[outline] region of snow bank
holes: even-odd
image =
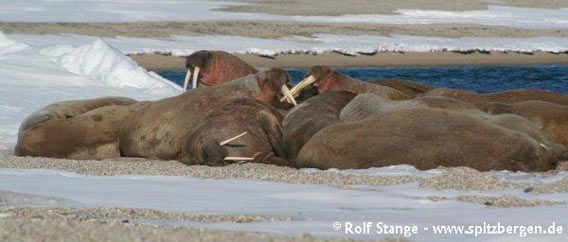
[[[61,49],[59,53],[52,48],[49,55],[59,65],[71,72],[80,75],[88,77],[90,79],[111,87],[122,88],[136,88],[141,89],[145,93],[178,90],[182,91],[180,87],[152,72],[147,71],[132,60],[115,49],[106,44],[103,40],[97,39],[94,43],[76,48],[72,50],[67,48]]]
[[[67,45],[56,46],[42,49],[32,45],[28,47],[20,41],[6,38],[2,36],[0,43],[10,43],[10,53],[0,56],[0,102],[0,149],[11,149],[16,144],[18,127],[27,115],[51,103],[67,100],[78,99],[87,99],[108,96],[122,96],[129,97],[139,100],[154,100],[179,94],[180,88],[153,73],[149,72],[138,66],[133,61],[102,41],[94,40],[84,46],[78,47]],[[0,46],[0,51],[6,49]]]

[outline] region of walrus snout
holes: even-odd
[[[29,117],[24,120],[20,126],[19,134],[20,133],[21,133],[44,122],[51,120],[54,116],[49,113],[42,110],[40,112],[33,114]]]
[[[274,68],[266,68],[259,71],[258,75],[258,81],[260,86],[265,86],[273,92],[280,100],[282,102],[286,101],[291,104],[296,105],[298,104],[293,93],[289,88],[291,85],[291,80],[288,74],[284,71],[280,69]]]
[[[223,146],[219,140],[212,138],[201,141],[200,148],[198,155],[198,164],[201,164],[213,166],[221,166],[226,165],[224,158],[228,156],[228,152],[227,148]]]

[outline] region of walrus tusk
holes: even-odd
[[[290,91],[293,96],[297,96],[298,95],[300,91],[313,84],[314,82],[315,84],[316,78],[312,75],[310,75],[293,87]],[[287,97],[283,97],[280,101],[284,101]]]
[[[282,92],[285,98],[295,106],[297,106],[298,105],[293,95],[288,87],[284,84],[282,87]]]
[[[200,69],[201,68],[196,66],[194,69],[192,84],[192,89],[196,89],[197,87],[197,82],[200,70]]]
[[[244,132],[236,136],[221,142],[220,143],[221,146],[225,145],[245,135],[246,133],[247,135],[247,131]]]
[[[189,68],[188,67],[184,82],[183,90],[186,91],[187,91],[189,82],[189,79],[191,75],[191,72]]]
[[[254,158],[248,157],[225,157],[224,160],[229,161],[249,161],[254,160]]]

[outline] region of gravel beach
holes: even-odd
[[[137,223],[128,219],[139,218],[142,213],[142,218],[150,218],[169,219],[155,214],[164,214],[150,211],[127,209],[103,209],[99,208],[89,209],[71,209],[29,208],[27,209],[0,209],[0,240],[5,241],[240,241],[244,242],[263,241],[272,241],[276,242],[283,241],[354,241],[338,238],[321,239],[309,235],[295,236],[283,236],[255,233],[217,231],[184,227],[166,226]],[[405,241],[400,238],[387,241]],[[179,218],[184,216],[175,215]]]

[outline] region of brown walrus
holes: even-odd
[[[499,92],[482,94],[472,91],[468,91],[456,89],[442,88],[437,88],[423,94],[423,96],[442,96],[466,101],[475,105],[479,108],[483,108],[486,103],[491,102],[513,103],[525,101],[536,100],[544,101],[564,105],[568,105],[568,96],[566,95],[543,90],[531,89],[518,89]]]
[[[435,87],[431,85],[424,83],[417,82],[408,80],[390,79],[385,79],[381,80],[372,80],[367,82],[378,85],[387,86],[393,88],[401,92],[407,96],[413,98],[428,91],[435,89]]]
[[[549,149],[525,133],[512,130],[473,115],[465,113],[434,108],[410,108],[396,111],[357,121],[336,123],[325,128],[312,137],[300,151],[297,161],[300,167],[333,168],[365,168],[404,164],[409,164],[421,169],[431,169],[441,166],[466,166],[479,170],[544,171],[554,169],[559,157],[556,150]]]
[[[112,97],[89,100],[66,101],[50,105],[32,114],[21,124],[15,154],[21,156],[34,156],[76,159],[100,159],[120,157],[118,146],[118,132],[123,122],[129,114],[141,107],[144,103],[137,103],[134,99]]]
[[[297,96],[301,90],[311,86],[317,86],[318,93],[321,94],[330,91],[348,91],[356,94],[371,93],[381,96],[388,99],[395,100],[407,99],[410,97],[391,87],[374,84],[355,79],[343,74],[341,74],[331,69],[327,66],[313,66],[306,75],[306,78],[297,84],[291,91],[293,95]]]
[[[238,79],[219,85],[201,88],[173,97],[164,99],[150,103],[128,117],[120,131],[119,139],[122,155],[133,157],[155,157],[163,159],[176,159],[180,157],[182,149],[186,142],[188,135],[205,120],[209,112],[218,106],[232,99],[239,98],[253,98],[271,105],[278,102],[278,98],[284,95],[280,93],[285,93],[290,82],[290,78],[284,70],[272,68],[262,70],[258,73]]]
[[[283,147],[285,156],[288,161],[293,164],[299,151],[308,140],[316,133],[323,128],[339,121],[339,114],[345,105],[351,101],[357,95],[353,93],[345,91],[331,91],[316,96],[301,103],[289,111],[282,122],[284,133],[284,142]]]
[[[512,104],[509,104],[497,102],[490,102],[485,105],[483,109],[488,113],[493,114],[497,114],[510,113],[519,115],[531,121],[544,130],[558,143],[563,145],[568,148],[568,106],[542,101],[525,101]]]
[[[486,113],[467,102],[460,100],[436,96],[428,97],[419,97],[414,99],[398,101],[388,100],[373,94],[361,94],[356,97],[344,107],[339,116],[340,120],[344,122],[355,121],[378,116],[397,111],[416,108],[434,108],[460,112],[466,114],[473,116],[515,131],[525,133],[538,142],[545,148],[553,150],[555,154],[562,154],[566,149],[557,143],[543,130],[527,119],[517,115],[511,114],[490,115]]]
[[[216,108],[206,117],[204,122],[200,125],[189,135],[186,144],[182,150],[181,162],[191,165],[225,165],[237,161],[250,161],[254,162],[281,165],[289,165],[283,157],[282,146],[282,129],[281,122],[283,118],[277,110],[256,99],[244,98],[239,98],[227,102]],[[234,140],[229,138],[238,137]]]
[[[215,51],[201,50],[189,55],[186,59],[186,64],[187,72],[184,83],[184,90],[188,89],[189,78],[193,77],[192,84],[193,90],[199,86],[207,86],[218,85],[231,80],[257,73],[256,69],[237,57],[226,52],[222,51]]]

